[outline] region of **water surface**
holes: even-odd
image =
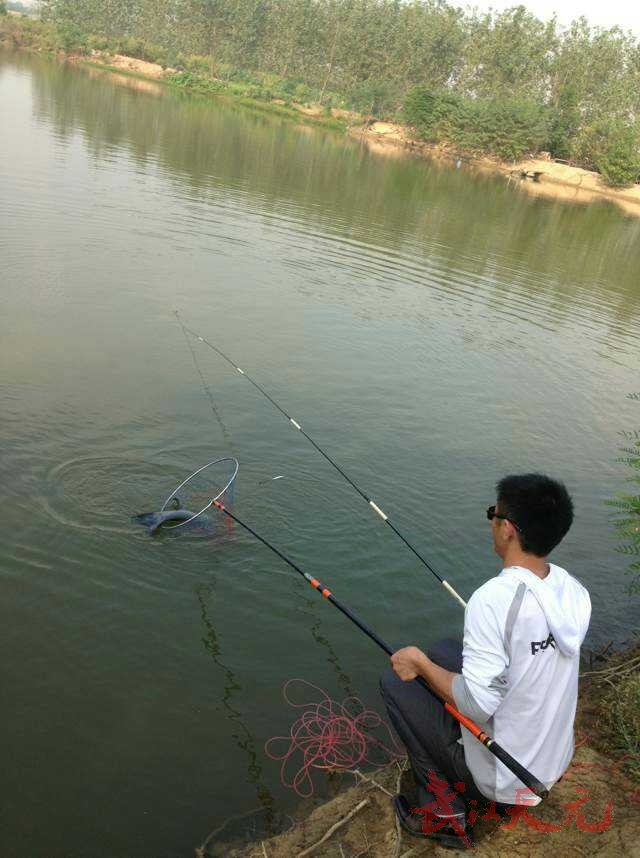
[[[152,540],[130,522],[131,514],[156,507],[182,477],[213,457],[235,455],[240,461],[235,512],[324,581],[393,644],[460,633],[463,614],[352,490],[250,385],[196,339],[191,352],[173,313],[225,351],[267,388],[381,505],[436,568],[466,596],[497,570],[484,511],[503,472],[542,469],[563,477],[576,499],[577,523],[554,557],[588,584],[595,603],[589,645],[626,639],[637,616],[605,500],[625,488],[626,467],[616,461],[622,432],[638,426],[638,403],[626,397],[638,388],[640,223],[606,204],[583,207],[528,197],[500,179],[445,169],[422,161],[373,157],[354,141],[220,103],[188,99],[24,55],[0,53],[0,253],[2,261],[0,374],[3,506],[2,601],[4,780],[0,851],[3,856],[184,857],[227,818],[266,805],[288,812],[297,804],[262,751],[266,738],[287,731],[292,716],[280,696],[284,681],[301,676],[341,698],[350,688],[377,707],[376,679],[385,657],[258,543],[240,531]]]

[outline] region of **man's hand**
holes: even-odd
[[[414,645],[397,650],[390,658],[392,668],[400,679],[404,681],[409,681],[421,676],[444,701],[455,705],[452,689],[455,674],[444,669],[429,659],[427,655]]]
[[[414,646],[409,646],[396,651],[390,658],[392,667],[398,677],[404,681],[409,681],[415,679],[421,672],[424,668],[428,658],[421,650]]]

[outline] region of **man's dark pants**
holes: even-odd
[[[440,702],[414,681],[403,682],[389,667],[381,676],[380,688],[391,722],[406,748],[418,790],[417,797],[417,806],[424,807],[434,801],[433,792],[427,787],[433,771],[436,778],[449,784],[452,792],[454,783],[464,782],[466,788],[463,794],[467,801],[474,799],[483,805],[488,801],[479,791],[466,764],[462,744],[458,741],[461,736],[461,727]],[[445,639],[435,643],[426,650],[429,658],[444,669],[458,673],[462,672],[462,645],[457,640]],[[465,809],[463,800],[458,796],[450,803],[454,813]]]

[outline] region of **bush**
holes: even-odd
[[[478,102],[475,110],[470,111],[476,125],[470,135],[470,143],[477,141],[481,149],[506,160],[518,160],[526,154],[540,151],[548,138],[549,128],[548,117],[544,108],[530,102],[515,100]]]
[[[581,118],[576,88],[571,84],[563,89],[558,98],[556,106],[553,111],[553,116],[550,123],[549,139],[546,148],[555,158],[568,159],[572,156],[572,142],[578,133],[581,123]]]
[[[370,80],[354,86],[349,95],[349,102],[353,109],[366,114],[378,117],[395,115],[401,104],[401,100],[397,88],[386,82],[378,82]]]
[[[203,77],[192,72],[185,71],[170,75],[165,79],[169,82],[179,87],[191,90],[201,94],[215,94],[223,92],[228,89],[225,83],[221,81]]]
[[[640,178],[640,127],[600,121],[580,129],[572,143],[572,160],[583,167],[600,172],[606,184],[612,187],[623,187],[630,186]]]
[[[190,55],[184,58],[180,56],[176,64],[177,66],[180,62],[186,70],[198,74],[207,74],[211,75],[215,74],[215,66],[213,58],[199,55]]]
[[[596,163],[604,152],[605,141],[601,127],[587,124],[580,128],[571,142],[570,151],[570,157],[573,162],[587,169],[597,171]]]
[[[421,88],[416,88],[409,92],[405,99],[404,108],[404,115],[407,121],[422,139],[436,142],[443,139],[452,129],[463,126],[465,122],[465,113],[462,99],[446,91],[432,91]]]
[[[293,78],[286,78],[282,80],[281,87],[282,92],[288,95],[293,97],[296,89],[299,85],[305,83],[299,78],[295,77]]]
[[[469,151],[493,154],[503,159],[517,160],[527,153],[539,151],[549,137],[549,117],[545,108],[531,102],[511,99],[497,100],[481,100],[463,99],[447,91],[431,91],[419,88],[410,92],[405,100],[404,113],[407,120],[415,129],[418,136],[432,142],[447,142]]]
[[[90,52],[88,36],[83,33],[77,25],[71,23],[59,24],[57,28],[58,38],[58,46],[66,52],[85,54]]]
[[[103,51],[109,51],[112,46],[110,42],[107,38],[93,35],[88,38],[87,43],[90,50]]]
[[[251,83],[257,85],[261,84],[260,78],[255,74],[245,69],[233,66],[226,63],[220,63],[218,66],[218,76],[228,81],[235,81],[241,83]]]
[[[612,687],[604,699],[602,707],[604,726],[613,751],[624,758],[628,773],[640,783],[640,675],[637,671],[625,676],[613,677]]]
[[[624,128],[613,129],[600,155],[596,160],[596,167],[601,174],[606,184],[612,187],[621,188],[631,186],[640,179],[640,150],[638,129],[631,127],[622,127]]]

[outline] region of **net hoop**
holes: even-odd
[[[233,473],[224,487],[220,492],[210,499],[208,503],[200,510],[184,521],[174,525],[166,526],[166,529],[173,529],[185,526],[208,510],[218,499],[224,495],[233,483],[237,475],[239,468],[239,461],[233,457],[224,457],[212,461],[204,465],[190,475],[173,490],[171,494],[167,497],[162,506],[160,512],[164,512],[168,504],[189,481],[206,469],[222,462],[232,462],[234,466]]]

